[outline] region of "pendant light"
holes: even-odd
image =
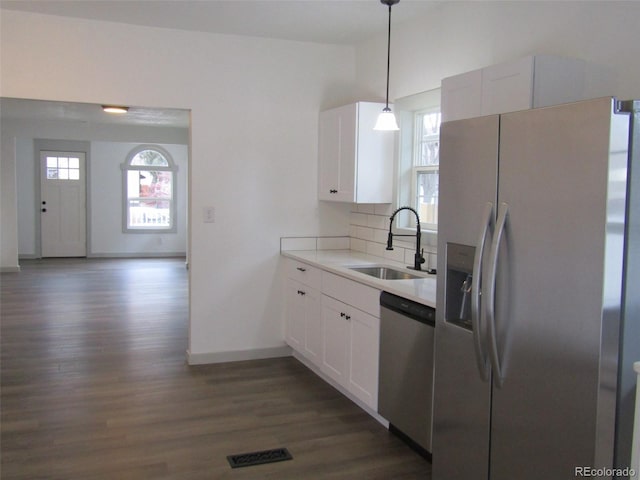
[[[400,0],[380,0],[382,4],[387,5],[389,13],[388,28],[387,74],[386,99],[386,105],[382,112],[378,118],[373,130],[391,131],[395,131],[399,130],[395,116],[389,107],[389,82],[390,60],[390,50],[391,28],[391,11],[392,5],[398,4]]]

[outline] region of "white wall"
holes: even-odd
[[[37,204],[39,183],[39,149],[85,151],[87,155],[87,201],[89,221],[88,244],[88,257],[133,255],[141,256],[186,254],[186,203],[188,160],[188,130],[179,128],[103,125],[64,121],[12,119],[2,115],[1,141],[3,145],[15,145],[16,181],[17,189],[18,255],[22,258],[31,258],[39,256],[39,208]],[[168,149],[178,166],[178,232],[171,234],[122,234],[122,182],[120,166],[131,149],[140,144],[156,144]],[[166,142],[175,142],[179,145],[167,145]]]
[[[279,236],[324,234],[349,235],[349,205],[317,203],[317,122],[319,109],[354,101],[354,48],[180,31],[71,19],[1,10],[0,95],[8,97],[185,108],[192,111],[190,182],[190,352],[194,361],[217,359],[216,353],[257,351],[264,355],[284,348],[281,314],[281,283],[279,277]],[[201,212],[206,205],[216,207],[216,223],[204,223]]]
[[[18,261],[17,203],[17,190],[16,173],[17,169],[16,160],[16,142],[12,139],[0,140],[0,155],[2,160],[0,167],[0,271],[5,272],[16,272],[20,269]]]
[[[116,256],[131,254],[141,255],[186,254],[186,237],[188,146],[152,143],[168,152],[177,168],[176,181],[177,188],[176,207],[176,233],[123,233],[122,184],[122,173],[121,166],[133,149],[148,142],[141,141],[134,143],[108,142],[91,142],[91,164],[90,177],[91,201],[90,256]]]
[[[594,1],[562,2],[525,1],[497,2],[457,1],[441,3],[427,18],[413,20],[392,31],[391,56],[390,97],[394,99],[439,87],[442,78],[533,54],[548,54],[578,58],[605,67],[614,77],[607,95],[615,95],[621,98],[640,98],[640,63],[638,59],[638,20],[640,16],[640,2]],[[363,92],[379,92],[384,89],[386,60],[386,34],[356,47],[356,55],[358,84]],[[395,9],[403,8],[401,2]]]

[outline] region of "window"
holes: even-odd
[[[124,203],[123,223],[125,232],[176,232],[175,216],[176,180],[175,176],[177,169],[169,153],[157,146],[141,146],[131,151],[123,168],[123,181]]]
[[[436,89],[395,100],[394,106],[400,120],[399,151],[397,167],[397,206],[412,206],[420,216],[422,230],[433,234],[434,241],[438,223],[439,147],[439,133],[441,120],[440,107],[440,89]],[[396,228],[405,228],[415,231],[415,218],[413,214],[399,216]]]
[[[439,132],[441,120],[440,108],[433,108],[426,111],[416,112],[414,124],[415,138],[413,150],[412,191],[413,206],[418,212],[423,226],[427,229],[437,230],[438,219],[439,152]]]
[[[46,155],[46,178],[49,180],[80,180],[80,161],[79,157],[58,156]]]

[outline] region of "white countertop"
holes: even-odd
[[[351,270],[347,267],[353,266],[374,265],[390,266],[399,269],[406,269],[406,265],[401,263],[351,250],[298,250],[294,251],[281,251],[283,256],[304,262],[330,272],[373,287],[417,302],[435,308],[436,304],[436,275],[430,275],[425,272],[417,272],[409,269],[410,273],[424,277],[419,279],[397,280],[384,280]]]

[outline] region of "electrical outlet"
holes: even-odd
[[[211,206],[209,206],[203,208],[203,219],[204,223],[215,223],[215,208]]]

